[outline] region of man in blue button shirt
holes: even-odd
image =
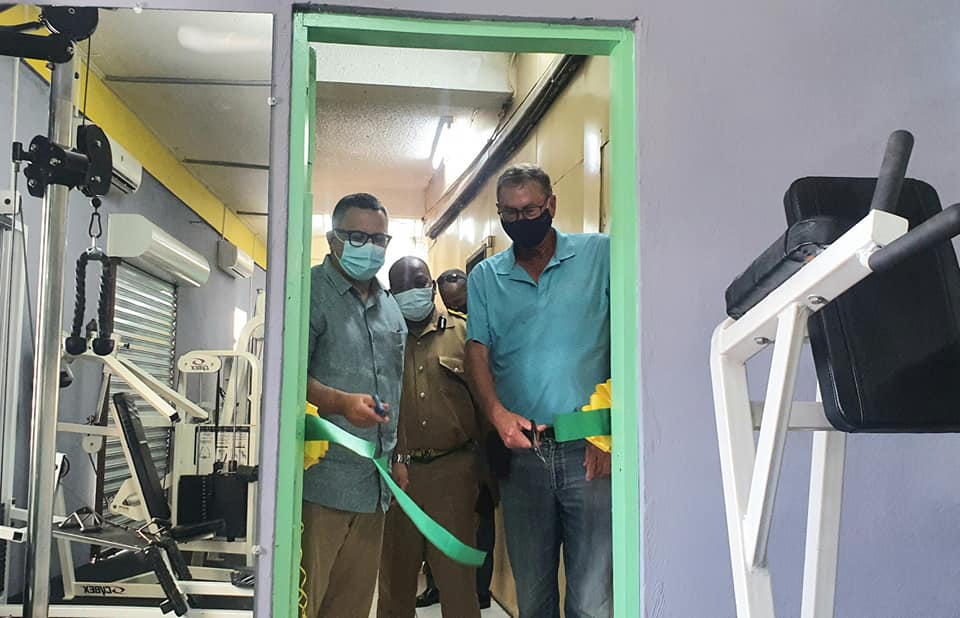
[[[396,301],[379,284],[374,276],[383,264],[389,241],[387,211],[374,196],[362,193],[342,197],[332,212],[333,229],[327,236],[331,251],[322,264],[311,269],[311,288],[307,400],[316,406],[320,415],[352,434],[377,445],[377,457],[391,454],[396,444],[404,351],[407,327]],[[392,496],[372,462],[333,443],[324,457],[303,473],[303,509],[302,566],[306,574],[307,618],[366,617],[370,611],[378,570],[384,520]],[[376,413],[374,395],[382,399],[385,416]]]
[[[501,483],[501,497],[508,551],[515,580],[521,618],[560,618],[558,583],[559,555],[562,547],[567,584],[564,608],[566,618],[595,618],[612,616],[612,566],[610,456],[584,441],[557,443],[552,434],[553,416],[574,411],[587,403],[596,385],[610,377],[609,237],[599,234],[562,234],[551,227],[558,206],[548,174],[536,166],[522,165],[506,169],[497,182],[497,208],[505,231],[514,242],[511,248],[480,263],[470,274],[468,283],[467,362],[477,401],[512,453],[509,475]],[[531,429],[532,422],[542,431],[539,455],[523,432]]]

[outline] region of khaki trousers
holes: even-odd
[[[476,618],[480,616],[476,588],[476,570],[453,562],[428,543],[401,509],[393,504],[386,515],[379,585],[377,618],[414,618],[419,569],[425,556],[430,565],[437,585],[441,592],[441,609],[443,618]],[[473,452],[461,452],[446,456],[427,464],[411,463],[409,467],[409,486],[406,492],[425,512],[464,543],[475,547],[477,529],[475,507],[478,491],[475,457]]]
[[[303,588],[307,596],[306,618],[368,618],[375,588],[384,526],[384,513],[354,513],[335,510],[304,501],[302,519],[303,525],[301,565],[306,572],[306,581]]]

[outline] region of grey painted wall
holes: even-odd
[[[741,2],[734,5],[704,1],[685,3],[647,2],[640,9],[643,26],[638,38],[640,155],[642,333],[646,611],[651,616],[691,617],[730,616],[734,613],[708,366],[709,336],[723,316],[724,286],[785,229],[782,196],[792,179],[809,174],[876,175],[887,134],[895,128],[910,128],[918,139],[909,174],[933,183],[946,203],[959,198],[958,160],[960,77],[956,69],[960,27],[960,5],[951,1],[912,3],[884,2]],[[853,436],[849,438],[838,582],[837,617],[955,616],[960,605],[957,514],[960,509],[959,436]],[[790,437],[770,551],[777,609],[782,616],[798,616],[810,439]],[[767,372],[756,362],[751,384],[759,398]],[[805,396],[813,396],[808,379]]]
[[[112,194],[103,199],[102,213],[105,234],[110,212],[126,212],[142,214],[205,257],[213,268],[208,282],[201,288],[180,287],[177,332],[177,355],[199,348],[228,348],[233,346],[233,316],[235,306],[253,315],[256,290],[265,288],[265,271],[257,267],[254,277],[244,281],[233,279],[216,268],[216,245],[218,234],[146,172],[141,189],[130,195]],[[26,66],[21,65],[17,117],[17,139],[27,144],[38,133],[46,133],[48,86]],[[74,282],[73,263],[90,242],[87,233],[90,204],[79,192],[72,192],[70,202],[65,285],[64,328],[68,328],[73,309]],[[76,377],[74,384],[61,392],[60,421],[81,422],[94,413],[100,374],[94,366],[77,363],[73,367]],[[76,437],[67,435],[59,438],[58,449],[67,453],[73,468],[64,485],[68,511],[94,501],[93,474]],[[32,357],[29,328],[25,326],[21,419],[17,458],[24,473],[18,480],[18,499],[25,506]],[[21,172],[20,188],[28,234],[27,270],[34,311],[37,303],[40,219],[41,201],[27,195]],[[0,97],[0,143],[9,144],[13,108],[10,90]],[[99,268],[92,267],[88,275],[88,318],[94,315]],[[12,85],[13,81],[13,60],[0,58],[0,84]],[[4,163],[0,168],[0,187],[9,188],[10,166]],[[84,547],[76,546],[77,560],[89,553]],[[23,268],[19,255],[14,267]],[[100,246],[105,246],[105,235]]]

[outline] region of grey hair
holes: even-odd
[[[542,189],[545,195],[549,197],[553,194],[551,180],[548,174],[541,168],[533,164],[525,163],[512,166],[506,169],[499,177],[497,183],[497,192],[498,200],[500,192],[503,187],[519,187],[531,182],[538,184]]]

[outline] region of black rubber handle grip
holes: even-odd
[[[107,355],[113,351],[114,343],[112,339],[114,316],[115,275],[111,260],[100,249],[87,249],[77,260],[75,273],[76,279],[74,311],[70,334],[65,343],[66,351],[73,355],[81,355],[86,349],[86,340],[81,333],[84,319],[84,310],[86,306],[86,270],[90,261],[100,262],[102,270],[101,274],[100,293],[98,299],[98,335],[93,344],[94,352],[99,355]]]
[[[88,250],[81,254],[76,263],[75,274],[75,302],[70,334],[65,343],[66,352],[73,355],[81,355],[86,349],[86,341],[81,333],[83,325],[84,313],[86,302],[85,290],[86,286],[86,270],[91,254]]]
[[[871,210],[878,210],[895,213],[913,146],[914,140],[912,134],[905,130],[896,130],[889,137],[871,204]]]
[[[98,300],[98,335],[93,344],[93,349],[96,354],[103,356],[112,353],[115,343],[112,338],[114,323],[114,304],[116,283],[115,278],[115,263],[104,254],[101,259],[101,271],[100,294]]]
[[[949,207],[889,244],[875,252],[868,258],[868,265],[872,271],[880,273],[888,271],[906,259],[933,248],[949,240],[960,233],[960,202]]]

